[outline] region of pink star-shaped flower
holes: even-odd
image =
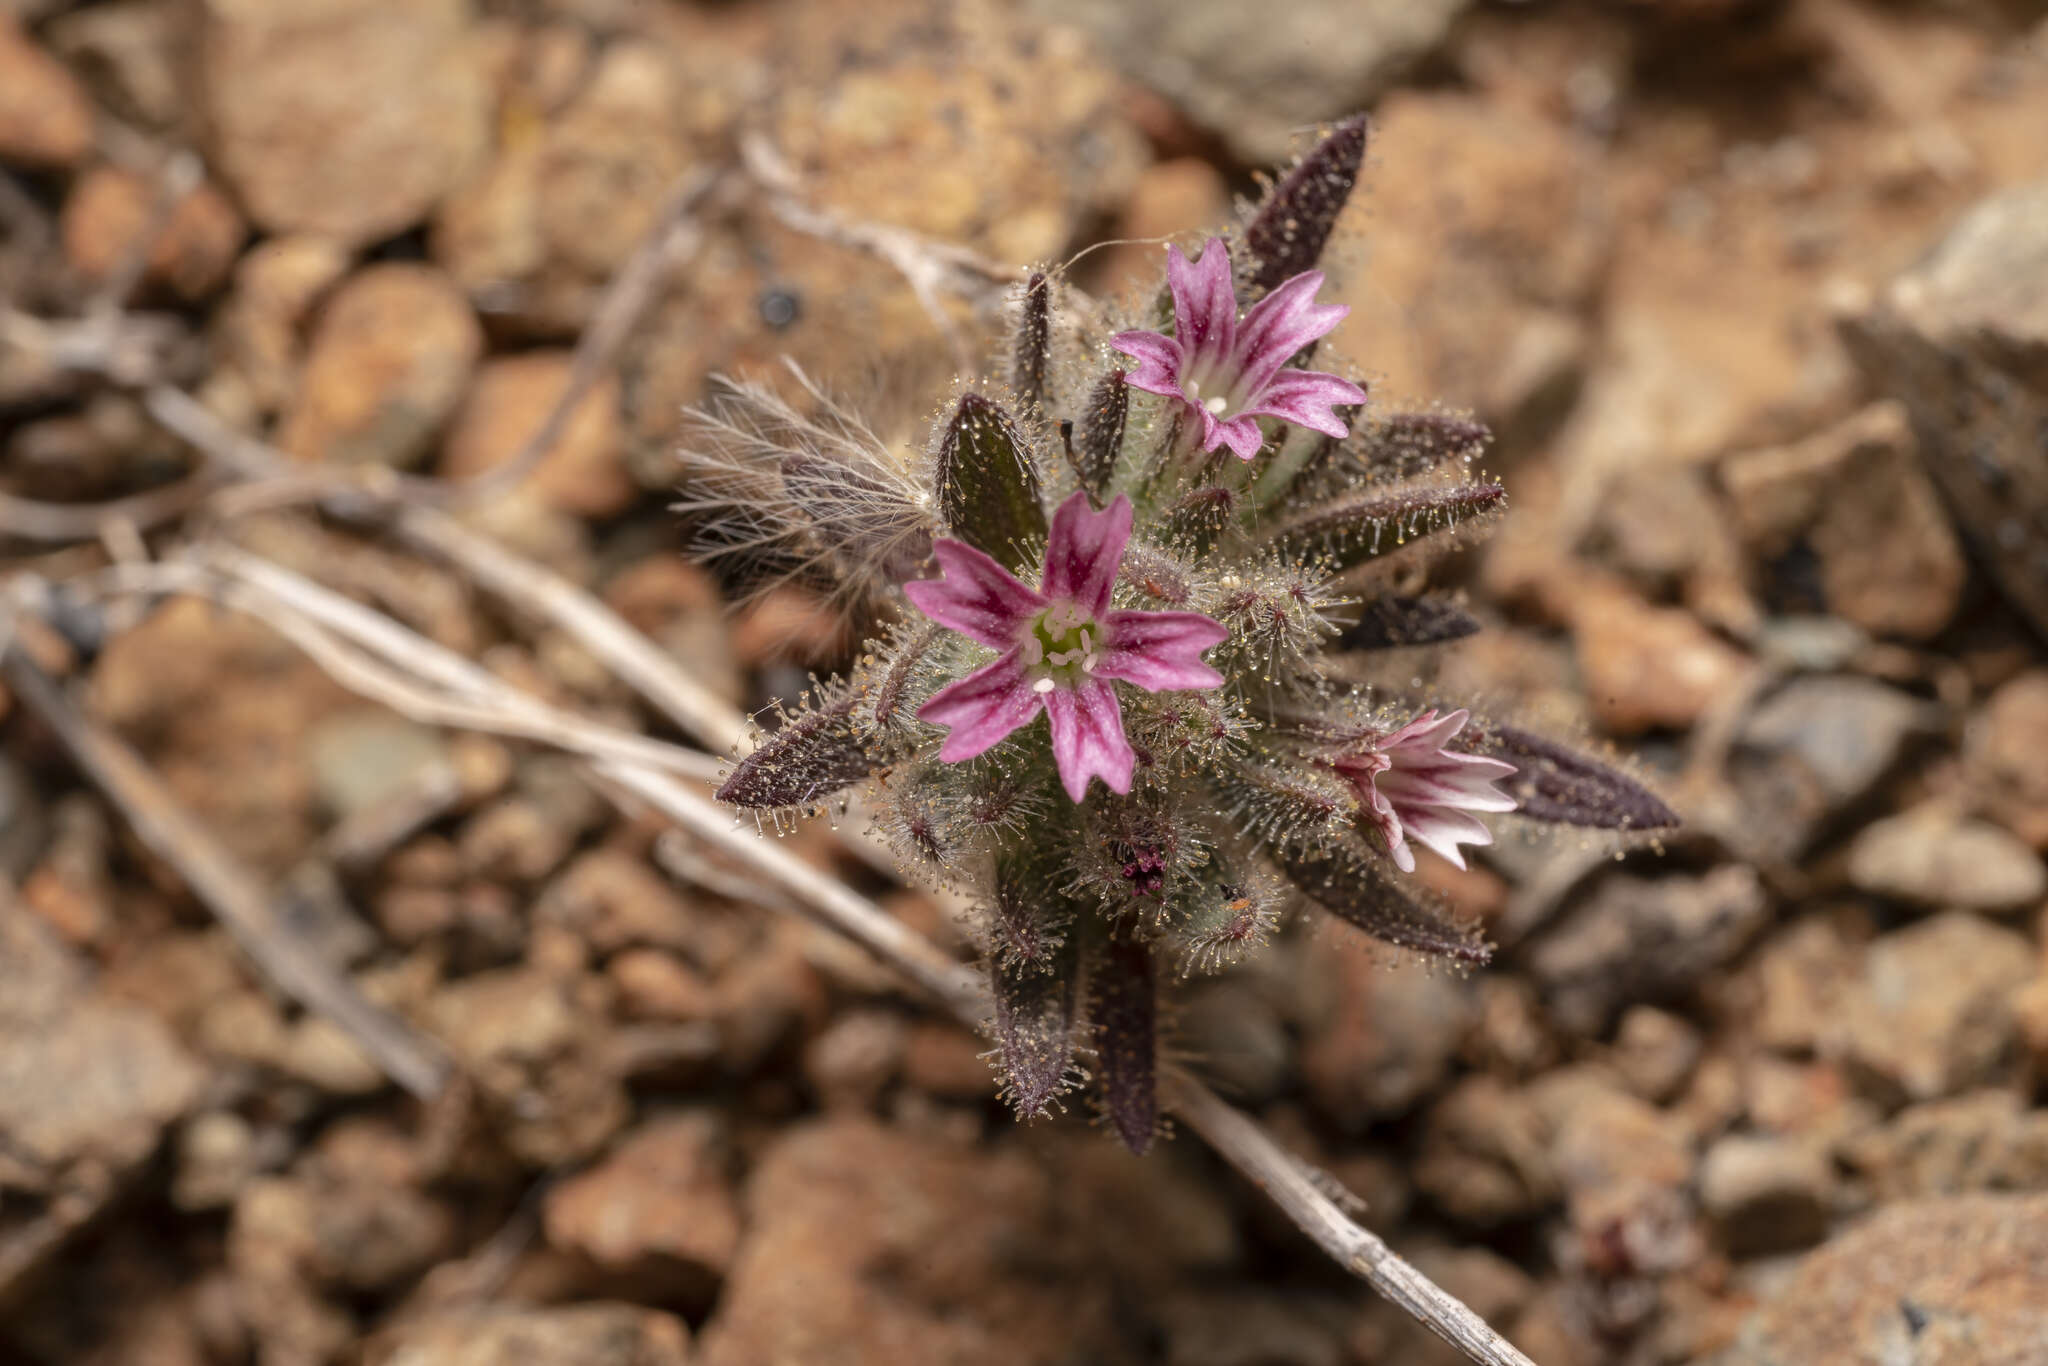
[[[1034,592],[986,553],[957,540],[941,539],[933,546],[943,577],[904,585],[913,605],[934,621],[1003,653],[996,661],[937,691],[917,712],[921,719],[950,727],[939,757],[951,763],[974,758],[1046,712],[1062,784],[1073,801],[1081,802],[1094,776],[1118,794],[1129,791],[1137,757],[1123,731],[1121,710],[1111,680],[1123,680],[1149,692],[1217,687],[1224,677],[1200,659],[1203,652],[1228,637],[1226,627],[1200,613],[1110,610],[1111,591],[1132,530],[1132,504],[1120,494],[1103,512],[1092,511],[1086,495],[1078,492],[1059,506],[1051,522],[1042,586]]]
[[[1516,800],[1496,790],[1494,784],[1518,771],[1512,763],[1450,750],[1443,746],[1465,726],[1470,713],[1463,708],[1439,717],[1432,707],[1400,728],[1334,758],[1332,767],[1353,783],[1365,805],[1364,815],[1375,825],[1398,868],[1411,873],[1416,865],[1409,839],[1430,847],[1460,869],[1466,867],[1459,844],[1491,845],[1491,831],[1471,811],[1502,812],[1515,810]]]
[[[1255,419],[1266,415],[1342,439],[1349,432],[1332,405],[1364,403],[1364,389],[1335,375],[1284,367],[1305,345],[1329,333],[1349,312],[1348,307],[1313,302],[1325,278],[1321,271],[1303,271],[1278,285],[1239,318],[1227,245],[1213,237],[1193,263],[1174,246],[1168,247],[1168,275],[1174,302],[1175,335],[1139,330],[1115,334],[1110,346],[1140,361],[1126,383],[1177,401],[1187,416],[1200,424],[1202,450],[1212,452],[1222,443],[1245,461],[1255,456],[1265,440]]]

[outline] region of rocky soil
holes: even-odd
[[[433,562],[281,495],[50,537],[36,517],[174,484],[196,459],[141,403],[162,381],[315,471],[473,478],[508,461],[574,378],[573,347],[678,184],[765,138],[815,206],[1021,265],[1212,223],[1315,121],[1372,108],[1368,187],[1332,246],[1333,286],[1354,312],[1334,342],[1375,372],[1378,394],[1475,409],[1515,505],[1496,535],[1443,570],[1491,629],[1447,651],[1440,676],[1494,709],[1625,755],[1688,821],[1654,849],[1507,832],[1470,873],[1426,863],[1422,874],[1489,926],[1495,963],[1461,978],[1336,931],[1300,932],[1186,999],[1173,1047],[1367,1203],[1366,1221],[1546,1366],[2048,1363],[2048,136],[2048,20],[2025,0],[1686,0],[1246,6],[573,0],[0,0],[0,549],[7,573],[63,580],[206,537],[297,567],[548,700],[639,730],[661,727],[585,650]],[[17,637],[286,908],[293,934],[444,1051],[458,1080],[429,1102],[408,1095],[346,1029],[277,995],[181,877],[68,761],[29,699],[0,690],[0,1359],[42,1366],[421,1366],[1155,1362],[1179,1366],[1422,1366],[1449,1351],[1337,1269],[1190,1137],[1131,1160],[1079,1114],[1019,1129],[995,1097],[980,1043],[865,959],[606,801],[574,764],[537,746],[418,725],[357,698],[270,628],[197,598],[170,598],[69,632]],[[854,648],[828,604],[800,586],[746,600],[682,559],[670,442],[711,373],[794,359],[913,436],[984,316],[942,303],[944,326],[886,261],[740,200],[722,201],[531,476],[463,516],[590,589],[732,703],[755,709]],[[151,319],[137,370],[112,382],[65,365],[36,320]],[[945,913],[809,831],[794,843],[964,955]],[[1157,246],[1120,244],[1082,259],[1077,282],[1114,293]],[[361,834],[407,801],[428,805],[393,846]]]

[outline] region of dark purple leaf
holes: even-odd
[[[1318,854],[1284,845],[1273,850],[1274,861],[1291,881],[1318,904],[1374,937],[1401,947],[1475,964],[1487,962],[1492,951],[1473,926],[1459,923],[1447,912],[1424,902],[1387,874],[1379,860],[1348,844]]]
[[[1150,946],[1112,940],[1097,947],[1091,976],[1090,1017],[1099,1054],[1104,1103],[1112,1127],[1130,1152],[1141,1155],[1149,1149],[1158,1130],[1159,1111],[1157,1095],[1158,1043],[1155,964]]]
[[[1021,402],[1028,407],[1040,407],[1046,402],[1048,365],[1050,356],[1050,281],[1043,272],[1033,272],[1025,286],[1015,343],[1012,383]]]
[[[1515,727],[1495,725],[1473,736],[1472,749],[1516,764],[1518,772],[1501,782],[1501,787],[1518,800],[1517,813],[1532,819],[1583,827],[1623,830],[1672,829],[1681,823],[1679,816],[1649,789],[1616,769],[1581,752],[1537,734]]]
[[[1128,413],[1129,393],[1121,369],[1109,372],[1092,388],[1083,412],[1075,455],[1077,470],[1083,484],[1093,494],[1099,496],[1106,491],[1120,456]]]
[[[718,800],[749,809],[805,808],[873,774],[879,759],[862,744],[849,695],[797,715],[738,764],[716,794]]]
[[[1334,500],[1283,526],[1274,537],[1275,546],[1286,556],[1323,555],[1333,570],[1342,570],[1475,521],[1501,508],[1505,498],[1504,487],[1495,483],[1475,482],[1403,490],[1390,493],[1358,493]]]
[[[1278,185],[1247,228],[1246,243],[1250,259],[1246,281],[1256,293],[1265,293],[1292,276],[1316,267],[1328,239],[1356,183],[1368,139],[1369,125],[1362,113],[1340,123]]]

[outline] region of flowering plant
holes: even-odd
[[[1041,1114],[1092,1067],[1111,1128],[1135,1151],[1149,1146],[1158,1123],[1159,998],[1174,977],[1216,970],[1261,943],[1293,904],[1313,904],[1381,939],[1467,964],[1485,960],[1486,944],[1412,879],[1417,843],[1462,866],[1462,847],[1492,841],[1477,812],[1628,831],[1677,823],[1658,798],[1615,769],[1531,732],[1367,684],[1373,652],[1450,641],[1480,628],[1453,600],[1395,591],[1393,572],[1479,528],[1500,508],[1504,490],[1471,470],[1488,434],[1477,422],[1436,409],[1372,412],[1358,382],[1309,366],[1346,308],[1322,301],[1319,257],[1356,180],[1368,133],[1362,117],[1339,125],[1280,182],[1238,235],[1210,238],[1194,258],[1168,248],[1165,287],[1127,327],[1044,272],[1022,288],[1003,381],[962,387],[924,450],[896,451],[813,387],[795,404],[762,387],[732,384],[693,420],[691,506],[716,513],[730,550],[793,555],[895,620],[846,677],[826,682],[734,768],[719,796],[778,819],[861,794],[907,868],[966,889],[980,906],[999,1070],[1021,1115]]]

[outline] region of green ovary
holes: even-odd
[[[1098,665],[1104,646],[1102,629],[1085,610],[1070,601],[1053,604],[1035,618],[1021,643],[1022,658],[1036,691],[1047,692],[1056,687],[1074,687]]]

